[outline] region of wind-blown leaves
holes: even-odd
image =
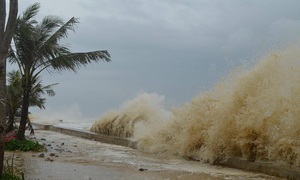
[[[60,42],[63,39],[68,37],[69,31],[74,31],[79,22],[77,18],[73,17],[65,23],[61,18],[54,16],[47,16],[39,23],[33,19],[37,14],[40,7],[39,3],[35,3],[35,4],[26,9],[26,10],[18,19],[18,24],[14,39],[15,46],[13,50],[14,50],[9,57],[9,62],[14,63],[18,63],[20,67],[20,71],[24,74],[28,73],[33,75],[37,72],[39,73],[45,69],[49,72],[60,72],[64,70],[70,70],[76,72],[77,69],[92,62],[97,62],[101,60],[108,62],[110,61],[110,55],[107,50],[103,50],[88,52],[78,52],[74,53],[66,46]]]
[[[9,118],[8,127],[8,131],[12,130],[15,116],[21,109],[22,104],[23,100],[23,94],[22,83],[23,85],[22,77],[21,73],[18,71],[13,71],[8,73],[8,81],[7,90],[6,103],[7,111]],[[32,79],[32,90],[31,90],[29,102],[30,106],[36,106],[40,108],[41,109],[45,109],[45,106],[46,98],[41,97],[46,94],[49,96],[53,96],[55,95],[55,91],[51,88],[59,83],[57,83],[44,86],[41,81],[39,77]]]
[[[44,70],[50,73],[60,72],[64,70],[69,70],[75,72],[79,68],[93,62],[97,62],[102,61],[109,62],[111,57],[107,50],[100,50],[88,52],[73,52],[65,45],[61,41],[65,38],[67,38],[70,31],[74,32],[79,22],[77,18],[73,17],[66,22],[65,22],[60,18],[56,16],[45,16],[42,21],[38,22],[34,19],[38,12],[40,7],[40,3],[36,3],[25,10],[25,12],[18,18],[16,32],[13,37],[14,42],[10,51],[10,55],[8,59],[10,63],[17,63],[23,79],[23,98],[22,111],[19,131],[18,136],[19,140],[24,139],[25,127],[28,114],[28,110],[30,103],[29,99],[32,92],[37,91],[33,87],[34,82]],[[43,104],[45,99],[38,97],[39,101],[34,102],[37,107],[45,108],[39,104]],[[45,89],[44,92],[51,96],[55,93],[49,89]]]
[[[108,51],[103,50],[105,51],[96,51],[85,53],[69,53],[53,59],[50,61],[49,62],[49,66],[52,66],[54,70],[58,71],[67,70],[72,70],[72,71],[76,72],[76,69],[81,68],[79,67],[84,66],[93,62],[98,62],[99,59],[103,59],[106,61],[110,61],[110,56],[108,52]]]
[[[32,20],[31,23],[32,25],[32,23],[36,23],[36,21],[32,19],[32,18],[36,16],[39,11],[40,7],[40,3],[34,3],[33,5],[28,7],[23,13],[21,17],[18,18],[21,20],[28,21]]]

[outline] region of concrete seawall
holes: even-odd
[[[95,133],[90,131],[84,130],[75,129],[63,127],[51,125],[44,125],[42,124],[32,123],[32,125],[39,128],[39,129],[48,130],[49,130],[65,134],[73,136],[82,138],[96,141],[104,143],[113,144],[123,146],[125,146],[136,149],[136,142],[121,138],[120,137],[103,135],[104,134]]]
[[[300,167],[291,167],[276,165],[272,163],[264,162],[251,162],[247,160],[235,158],[231,158],[226,161],[221,164],[221,165],[234,168],[239,169],[256,172],[267,174],[273,176],[284,178],[292,180],[300,180]],[[136,142],[118,137],[114,136],[109,136],[84,130],[74,129],[62,127],[57,126],[32,123],[33,126],[44,130],[49,130],[65,134],[82,138],[96,141],[104,143],[126,146],[132,148],[136,149]]]
[[[272,163],[255,161],[256,162],[251,162],[247,160],[235,158],[231,158],[222,164],[223,165],[229,167],[250,171],[257,172],[270,175],[273,176],[284,178],[291,180],[300,180],[300,168],[290,167],[277,165]]]

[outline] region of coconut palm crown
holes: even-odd
[[[14,126],[14,122],[16,115],[20,112],[22,105],[23,97],[22,81],[22,77],[19,71],[13,71],[9,72],[7,77],[8,81],[6,99],[6,108],[7,114],[9,118],[7,123],[6,132],[9,132],[13,130]],[[34,79],[32,79],[32,88],[30,93],[29,106],[35,106],[41,109],[45,109],[45,106],[46,98],[42,97],[45,95],[51,96],[55,96],[55,91],[52,89],[54,85],[57,85],[57,83],[52,84],[48,85],[43,85],[42,80],[40,80],[40,76],[38,76]],[[33,129],[31,127],[32,131],[33,133]],[[28,120],[29,122],[29,117]]]
[[[60,72],[64,70],[70,70],[76,72],[77,69],[92,62],[97,62],[101,60],[108,62],[110,61],[110,54],[105,50],[86,52],[72,52],[66,45],[61,42],[61,40],[68,37],[68,31],[74,31],[77,24],[79,23],[77,18],[72,17],[71,19],[65,22],[60,18],[56,16],[47,16],[43,18],[41,22],[38,22],[34,19],[40,8],[40,3],[35,3],[24,11],[22,15],[18,17],[16,30],[13,37],[13,41],[9,56],[9,63],[17,63],[23,78],[23,100],[20,125],[17,137],[20,141],[25,139],[24,133],[25,135],[26,120],[28,115],[29,99],[29,95],[32,89],[32,79],[33,79],[45,70],[51,73]]]

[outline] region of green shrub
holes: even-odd
[[[4,172],[0,178],[2,180],[22,180],[24,179],[23,175],[22,177],[19,177],[15,175],[10,173]]]
[[[35,151],[39,152],[40,151],[44,151],[45,149],[45,147],[37,142],[32,140],[18,141],[20,140],[12,140],[6,143],[5,144],[5,150],[13,151],[17,150],[24,151]]]

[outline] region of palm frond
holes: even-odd
[[[12,47],[11,45],[8,52],[7,58],[9,62],[14,63],[17,59],[15,52]]]
[[[36,16],[39,11],[40,7],[40,3],[34,3],[34,4],[30,6],[24,11],[22,15],[19,19],[21,19],[25,21],[29,21],[31,19]]]
[[[51,25],[53,26],[49,27],[48,27],[47,31],[44,32],[49,35],[49,38],[45,41],[44,42],[39,51],[39,54],[43,55],[48,52],[49,52],[49,47],[52,47],[58,44],[56,43],[58,42],[62,39],[67,37],[68,35],[68,31],[70,30],[74,31],[76,26],[79,22],[77,18],[72,17],[69,21],[64,24],[63,23],[59,18],[55,19],[56,18],[49,19],[49,18],[43,21],[43,22]],[[56,27],[60,26],[61,27],[50,36],[49,33],[53,31],[54,26],[53,25],[56,25]],[[51,24],[50,23],[51,21]]]
[[[44,106],[46,99],[44,98],[32,98],[31,96],[30,101],[30,106],[37,107],[41,109],[45,109],[45,106]]]
[[[36,63],[42,64],[49,59],[52,59],[62,55],[63,54],[71,53],[70,52],[70,50],[65,46],[60,45],[58,42],[63,38],[67,37],[68,35],[68,31],[70,30],[74,31],[77,23],[79,23],[77,18],[72,17],[68,22],[64,23],[58,18],[58,19],[53,18],[48,20],[52,22],[53,25],[58,26],[60,25],[60,29],[59,27],[52,35],[51,33],[54,29],[52,26],[51,28],[44,30],[43,36],[44,34],[44,40],[39,49],[37,55],[38,53],[38,58],[39,62]]]
[[[41,23],[40,23],[38,27],[40,28],[38,28],[42,33],[43,31],[43,34],[51,35],[51,34],[55,28],[58,28],[64,24],[63,20],[57,16],[47,16],[45,17],[44,17]]]
[[[84,52],[80,53],[69,53],[58,57],[51,60],[51,66],[52,66],[54,70],[59,71],[66,70],[70,70],[76,72],[76,69],[81,68],[79,67],[84,66],[92,62],[97,62],[101,60],[108,62],[112,59],[110,59],[110,55],[107,50],[103,50],[101,51]]]
[[[56,16],[46,16],[42,21],[41,23],[37,25],[36,29],[37,33],[37,38],[38,36],[37,42],[40,43],[39,48],[43,47],[43,45],[47,45],[47,43],[49,39],[52,35],[52,32],[64,24],[63,20]],[[40,53],[43,51],[39,52],[42,56],[43,53]]]
[[[46,90],[47,95],[51,97],[54,96],[55,96],[55,91],[53,89],[50,89]]]

